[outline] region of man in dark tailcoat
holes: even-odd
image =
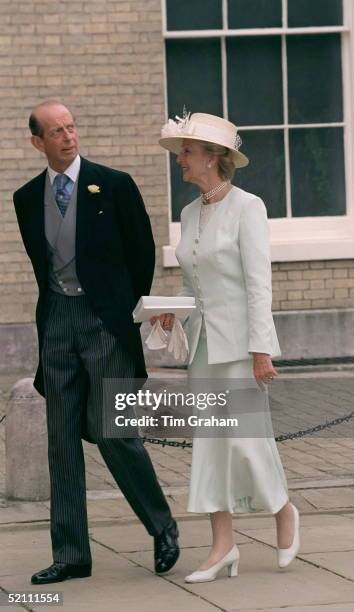
[[[149,293],[154,272],[154,244],[149,220],[139,191],[130,175],[89,161],[79,155],[77,131],[72,113],[58,101],[47,101],[37,106],[31,114],[29,123],[33,146],[47,157],[48,167],[14,193],[14,203],[23,243],[32,263],[39,290],[36,316],[39,344],[39,364],[35,380],[35,388],[46,397],[47,413],[49,466],[51,486],[51,531],[53,562],[51,566],[34,574],[31,579],[33,584],[43,584],[62,581],[69,578],[90,576],[92,563],[89,542],[86,502],[85,473],[82,436],[96,443],[103,458],[121,490],[150,535],[154,537],[155,571],[161,573],[169,570],[178,559],[177,527],[156,477],[150,458],[139,438],[111,438],[103,436],[103,378],[115,378],[133,380],[146,378],[146,373],[139,329],[133,322],[132,311],[139,298]]]

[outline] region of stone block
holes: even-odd
[[[32,501],[41,501],[49,498],[49,476],[47,454],[47,434],[45,400],[34,390],[32,378],[25,378],[18,381],[13,387],[11,391],[6,414],[5,445],[6,469],[6,496],[10,499]]]

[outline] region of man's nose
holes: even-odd
[[[64,137],[66,140],[70,140],[72,138],[73,134],[68,129],[64,128]]]

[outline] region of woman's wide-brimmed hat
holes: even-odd
[[[178,154],[180,153],[184,139],[191,139],[215,144],[223,146],[231,150],[235,167],[243,167],[248,165],[249,161],[247,157],[239,151],[242,141],[237,131],[237,127],[232,123],[218,116],[202,113],[195,113],[191,115],[184,112],[183,119],[177,116],[175,121],[171,119],[162,127],[159,143],[162,147],[173,153]]]

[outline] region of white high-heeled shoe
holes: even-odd
[[[239,560],[240,556],[238,547],[235,544],[230,551],[218,562],[206,570],[202,570],[196,571],[189,575],[185,577],[185,582],[192,583],[207,582],[215,580],[216,576],[223,568],[228,567],[228,577],[236,577],[238,574],[238,568]]]
[[[299,513],[296,507],[292,503],[291,505],[294,515],[294,535],[292,545],[288,548],[284,549],[278,548],[278,564],[280,568],[285,568],[294,560],[298,553],[300,548],[300,543],[299,528],[300,524]]]

